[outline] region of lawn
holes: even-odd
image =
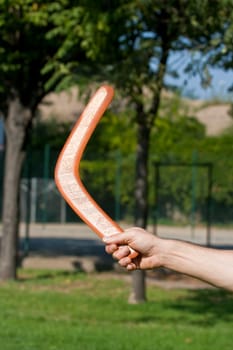
[[[127,300],[130,289],[130,282],[118,276],[107,274],[91,274],[45,271],[21,270],[19,274],[19,281],[0,284],[0,349],[5,350],[108,350],[157,349],[162,350],[183,349],[202,350],[232,350],[233,332],[233,294],[214,289],[198,290],[164,290],[152,285],[148,287],[148,302],[140,305],[128,305]]]

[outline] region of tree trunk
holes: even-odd
[[[136,156],[136,176],[135,199],[135,226],[143,228],[146,228],[147,224],[148,208],[148,202],[147,198],[148,190],[148,167],[149,145],[150,128],[148,128],[146,124],[144,118],[144,123],[138,123],[138,138]],[[145,275],[145,271],[137,270],[132,273],[132,290],[131,294],[129,298],[129,303],[141,303],[146,301],[146,292]]]
[[[18,248],[19,220],[19,199],[20,179],[23,162],[25,156],[24,145],[28,126],[31,119],[31,111],[22,105],[17,97],[13,97],[9,103],[8,113],[5,124],[6,138],[6,149],[4,169],[3,198],[3,213],[2,217],[3,221],[3,229],[0,250],[0,280],[16,279],[16,276]]]

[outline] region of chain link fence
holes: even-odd
[[[59,151],[50,149],[47,145],[44,150],[35,150],[28,152],[23,169],[22,178],[20,184],[20,218],[21,222],[34,223],[65,223],[82,222],[79,218],[66,203],[61,196],[54,181],[54,170]],[[111,156],[107,157],[103,160],[93,159],[89,160],[84,158],[81,163],[80,169],[81,175],[84,185],[96,201],[111,217],[117,221],[133,217],[133,208],[132,204],[133,190],[134,164],[132,160],[127,159],[123,161],[117,152]],[[1,207],[0,219],[2,214],[4,153],[0,152],[1,161],[0,170],[0,209]],[[127,180],[130,176],[130,182]]]
[[[221,188],[216,179],[215,174],[218,170],[218,164],[212,164],[211,193],[208,175],[208,167],[192,164],[180,166],[169,164],[159,167],[159,181],[155,169],[155,163],[151,161],[149,173],[149,205],[150,209],[149,224],[190,225],[191,228],[197,225],[204,225],[208,224],[229,226],[233,224],[233,206],[231,194],[232,183],[224,183],[224,189],[228,194],[228,200],[218,198]],[[24,166],[20,188],[21,222],[44,223],[55,222],[59,223],[80,222],[80,220],[64,201],[57,189],[53,179],[54,169],[59,151],[51,149],[48,145],[42,150],[34,150],[29,152]],[[134,215],[134,166],[135,160],[133,156],[123,157],[117,152],[103,159],[83,159],[80,166],[81,176],[87,189],[99,205],[116,221],[124,220],[132,223]],[[3,174],[4,152],[0,150],[0,213],[2,213]]]

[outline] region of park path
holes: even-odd
[[[97,235],[91,231],[87,225],[81,223],[77,224],[30,224],[28,233],[25,223],[20,225],[20,239],[21,253],[24,257],[21,264],[26,267],[50,268],[70,270],[79,269],[89,272],[101,270],[112,270],[117,264],[110,256],[105,253],[104,245]],[[157,231],[158,236],[165,238],[179,239],[193,242],[199,244],[206,245],[207,239],[206,227],[198,227],[194,229],[187,227],[158,226]],[[222,229],[213,227],[211,230],[211,245],[215,247],[233,249],[233,229]],[[122,224],[123,229],[128,226]],[[0,237],[2,229],[0,224]],[[153,232],[152,226],[149,231]],[[28,234],[29,239],[26,238]]]
[[[83,240],[87,239],[93,241],[97,241],[102,244],[98,237],[86,224],[80,223],[76,223],[74,224],[30,224],[29,229],[29,235],[32,239],[36,237],[44,238],[53,238],[76,239]],[[190,241],[194,243],[206,245],[207,231],[206,227],[200,227],[192,228],[189,226],[182,227],[170,226],[158,226],[157,231],[158,236],[165,238],[169,238],[180,239]],[[233,229],[222,228],[212,227],[211,232],[210,242],[212,246],[219,245],[223,246],[226,245],[233,245]],[[25,224],[21,224],[20,229],[20,235],[22,238],[25,237],[26,232],[26,228]],[[122,228],[130,227],[128,225],[119,223]],[[153,227],[149,227],[149,231],[153,233]],[[1,225],[0,227],[0,237],[1,235]]]
[[[87,225],[83,224],[31,224],[29,227],[29,240],[26,239],[26,226],[22,223],[20,228],[21,246],[22,252],[24,252],[25,247],[29,249],[28,254],[23,260],[23,266],[30,267],[65,269],[82,269],[88,272],[103,270],[111,270],[116,264],[110,256],[105,253],[104,245],[97,235],[91,231]],[[193,230],[189,227],[179,227],[159,226],[157,230],[158,237],[179,239],[205,245],[207,236],[205,227],[198,227]],[[211,245],[215,247],[224,248],[233,248],[233,230],[212,228],[211,233]],[[127,226],[123,224],[122,227],[126,228]],[[149,230],[153,232],[152,226]]]
[[[65,270],[66,271],[83,271],[88,273],[100,271],[103,278],[108,278],[108,271],[112,273],[120,273],[121,278],[126,279],[130,284],[130,274],[127,274],[110,256],[105,253],[104,245],[100,239],[84,224],[48,224],[44,225],[38,224],[30,224],[29,229],[29,240],[26,239],[27,229],[24,223],[20,225],[20,242],[22,258],[22,267],[28,268]],[[205,283],[196,279],[161,268],[147,272],[147,282],[166,289],[183,288],[193,289],[202,288],[213,288]],[[173,227],[159,226],[157,230],[158,237],[180,239],[200,244],[206,245],[206,227],[199,227],[193,230],[189,227]],[[211,244],[215,247],[233,249],[233,230],[212,228],[211,233]],[[2,228],[0,224],[0,239],[1,237]],[[123,224],[122,228],[128,227]],[[153,232],[152,226],[149,230]]]

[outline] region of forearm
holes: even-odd
[[[197,278],[207,282],[215,286],[233,291],[233,251],[220,250],[203,247],[182,241],[174,240],[162,239],[152,235],[142,229],[136,227],[128,229],[123,233],[104,238],[107,253],[112,254],[114,258],[118,260],[120,265],[127,268],[130,271],[137,269],[151,269],[159,267],[165,267]],[[130,256],[130,251],[129,247],[138,252],[138,256],[133,259]]]
[[[224,288],[233,291],[233,251],[224,251],[202,247],[181,241],[169,240],[163,240],[163,249],[162,264],[163,266],[176,271],[182,273],[198,278],[216,286]]]

